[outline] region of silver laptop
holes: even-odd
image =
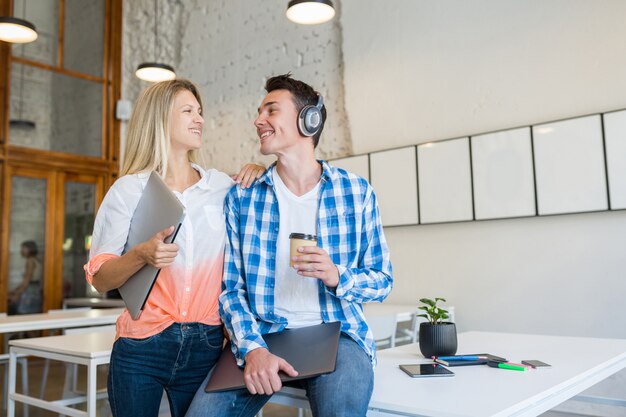
[[[131,220],[129,233],[124,249],[124,253],[133,247],[152,238],[156,233],[174,225],[175,229],[174,233],[165,239],[165,243],[172,243],[179,230],[185,215],[184,206],[167,186],[156,172],[152,172],[145,187]],[[129,278],[119,289],[121,295],[132,318],[136,321],[140,316],[152,288],[161,269],[146,265]]]

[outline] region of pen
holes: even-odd
[[[517,363],[509,362],[505,362],[508,363],[510,365],[512,365],[527,368],[525,369],[529,370],[533,368],[531,366]]]
[[[441,360],[435,357],[433,357],[433,361],[436,363],[446,366],[449,366],[449,363],[447,361]]]
[[[437,359],[442,360],[451,361],[460,360],[464,360],[473,361],[483,359],[487,359],[489,358],[485,356],[471,355],[461,355],[457,356],[442,356],[436,357]]]
[[[493,361],[488,361],[488,366],[496,368],[512,370],[521,371],[526,371],[527,369],[526,367],[522,366],[520,366],[508,363],[499,362]]]

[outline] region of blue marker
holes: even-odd
[[[464,355],[460,355],[458,356],[440,356],[435,358],[437,359],[447,361],[474,361],[484,359],[488,359],[488,357],[486,356],[468,355],[462,356]]]

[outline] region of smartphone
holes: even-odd
[[[401,369],[410,376],[414,378],[419,377],[429,377],[450,376],[454,376],[454,373],[442,366],[438,364],[407,364],[405,365],[399,365],[400,369]]]
[[[544,362],[537,360],[522,360],[522,364],[530,366],[535,369],[540,368],[549,368],[552,366]]]

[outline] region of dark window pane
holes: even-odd
[[[13,145],[88,156],[101,156],[102,129],[102,104],[103,84],[64,75],[34,67],[13,63],[12,68],[11,83],[9,143]]]
[[[94,221],[95,203],[95,194],[96,188],[94,184],[74,182],[66,182],[65,187],[65,199],[63,255],[63,298],[90,297],[99,295],[86,281],[83,266],[87,262]]]
[[[14,16],[28,20],[36,26],[38,37],[36,41],[26,44],[14,44],[12,54],[15,56],[21,57],[56,66],[58,62],[57,56],[58,34],[58,26],[59,0],[14,0]]]
[[[64,49],[64,68],[96,76],[103,76],[103,58],[105,7],[103,0],[65,0]]]
[[[12,196],[10,218],[8,308],[10,314],[23,314],[41,312],[42,308],[43,273],[45,240],[46,196],[47,180],[16,176],[12,178]]]

